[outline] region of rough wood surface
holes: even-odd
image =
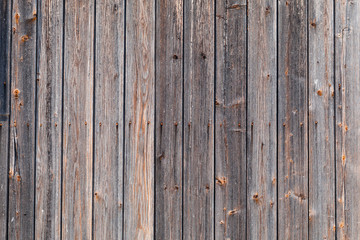
[[[359,189],[360,183],[359,173],[360,159],[359,151],[360,147],[360,136],[359,132],[360,126],[360,112],[359,108],[360,92],[360,53],[360,28],[360,5],[359,1],[349,1],[341,0],[336,2],[335,36],[336,46],[336,81],[335,86],[336,106],[336,174],[336,195],[336,217],[337,239],[357,239],[360,235],[359,223],[360,219],[359,203],[360,193]]]
[[[8,165],[9,133],[9,128],[10,84],[10,63],[11,45],[10,41],[11,31],[11,6],[10,1],[3,1],[0,5],[0,80],[0,150],[0,219],[0,239],[5,239],[7,232],[7,222],[8,190]]]
[[[329,0],[316,1],[312,0],[309,3],[308,29],[309,33],[309,181],[309,239],[335,239],[335,194],[334,131],[334,44],[333,1]]]
[[[278,75],[278,144],[278,212],[278,239],[306,239],[308,236],[308,116],[308,101],[307,97],[308,93],[307,62],[307,0],[297,0],[295,1],[279,1],[278,10]]]
[[[248,76],[247,99],[247,212],[247,239],[277,239],[277,185],[278,179],[276,179],[277,169],[277,131],[276,111],[277,93],[277,65],[276,40],[277,36],[276,31],[276,0],[257,0],[248,2]]]
[[[125,109],[126,113],[125,118],[125,149],[124,210],[124,239],[153,239],[154,235],[154,198],[155,194],[154,177],[154,162],[155,152],[154,153],[155,102],[155,0],[147,1],[135,0],[126,2],[126,41],[125,96]]]
[[[11,109],[10,150],[9,183],[9,228],[8,233],[10,239],[32,239],[34,236],[34,202],[35,198],[34,194],[35,188],[35,116],[36,68],[36,38],[37,0],[28,1],[24,5],[22,1],[14,0],[12,3],[12,33],[11,66]]]
[[[62,238],[67,239],[90,239],[92,234],[93,164],[93,96],[94,91],[93,62],[94,23],[94,0],[65,0],[65,24],[64,35],[65,39],[64,52],[64,83],[63,138],[63,178],[62,201]]]
[[[195,0],[195,1],[184,1],[184,21],[186,31],[184,41],[184,155],[184,206],[183,227],[184,231],[183,236],[186,239],[205,239],[209,240],[214,239],[214,125],[214,56],[215,34],[214,21],[215,21],[214,10],[215,1]]]
[[[94,239],[122,239],[123,203],[123,124],[124,74],[124,25],[125,11],[124,0],[105,0],[96,2],[96,21],[95,86],[95,134],[94,185],[94,224],[93,229],[94,235]]]
[[[37,132],[36,153],[36,192],[35,223],[35,238],[40,239],[60,239],[61,229],[60,223],[61,219],[61,159],[62,147],[61,143],[62,125],[62,79],[63,21],[63,1],[41,1],[38,10],[38,39],[37,43],[38,49],[38,54],[37,66],[38,70],[37,79],[37,117],[36,128]]]
[[[246,75],[246,33],[247,5],[245,0],[241,1],[234,0],[228,1],[223,0],[216,3],[216,98],[215,102],[216,108],[216,123],[215,130],[216,134],[215,143],[216,170],[215,175],[215,239],[246,239],[246,88],[247,82]]]
[[[182,111],[183,89],[183,0],[167,1],[169,0],[157,0],[156,5],[157,9],[156,39],[156,90],[156,131],[156,155],[155,170],[156,188],[155,239],[182,239],[182,193],[183,189],[182,168],[183,153],[182,155],[183,131]]]

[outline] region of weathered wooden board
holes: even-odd
[[[278,189],[278,239],[306,239],[308,236],[308,107],[307,48],[307,0],[297,0],[295,1],[279,1],[278,10],[278,89]]]
[[[247,239],[277,239],[277,181],[276,177],[277,171],[277,123],[276,119],[277,99],[277,60],[276,43],[277,35],[276,27],[277,5],[275,0],[257,0],[248,2],[248,75],[247,98],[247,224]]]
[[[63,135],[63,178],[62,201],[62,238],[67,239],[90,239],[92,235],[93,165],[93,118],[94,78],[93,74],[94,54],[94,0],[65,0],[64,57],[64,64]]]
[[[135,0],[126,2],[126,30],[125,83],[125,140],[124,205],[124,239],[153,239],[154,235],[154,198],[155,194],[154,177],[154,160],[155,154],[154,150],[155,144],[154,134],[155,130],[155,41],[155,0],[145,1]]]
[[[11,49],[10,45],[11,27],[11,6],[10,1],[3,1],[0,5],[0,80],[0,150],[0,219],[0,239],[5,239],[7,234],[7,225],[8,189],[8,164],[9,134],[9,124],[10,82],[10,59]]]
[[[62,92],[63,60],[62,56],[63,52],[63,1],[39,1],[38,13],[37,66],[38,71],[37,78],[37,117],[36,128],[37,132],[36,153],[36,184],[35,227],[35,239],[60,239],[61,229],[61,168],[62,146],[61,142],[62,136]]]
[[[123,207],[123,129],[124,78],[124,28],[125,8],[123,0],[105,0],[96,2],[96,16],[95,75],[95,147],[94,152],[95,156],[94,165],[94,189],[95,193],[94,206],[94,224],[93,229],[94,235],[94,239],[122,239]]]
[[[37,0],[28,1],[24,5],[22,1],[14,0],[12,3],[12,36],[11,59],[11,104],[10,155],[9,178],[9,226],[8,233],[10,239],[32,239],[34,236],[34,204],[35,198],[34,194],[35,188],[35,118],[36,68],[36,38]]]
[[[360,92],[360,31],[359,27],[360,23],[360,5],[359,1],[347,1],[341,0],[336,2],[335,36],[336,46],[336,82],[335,86],[336,106],[336,179],[336,197],[337,239],[357,239],[360,235],[359,223],[360,219],[359,203],[360,193],[359,189],[360,183],[359,175],[360,157],[360,136],[359,132],[360,126],[360,112],[359,108]]]
[[[316,1],[312,0],[309,3],[308,29],[309,33],[309,181],[309,239],[335,239],[335,193],[334,132],[334,53],[334,46],[333,1],[329,0]]]
[[[214,83],[214,45],[215,47],[214,9],[215,1],[195,0],[195,1],[184,1],[184,28],[186,32],[184,36],[184,146],[184,182],[183,237],[186,239],[214,239],[214,125],[214,104],[215,100]]]
[[[165,0],[157,0],[156,5],[156,17],[157,21],[156,28],[156,107],[156,139],[155,180],[156,186],[155,231],[155,239],[182,239],[182,203],[183,181],[182,177],[183,157],[182,151],[183,137],[183,64],[183,0],[177,0],[171,1]]]
[[[215,146],[216,168],[215,177],[216,181],[215,190],[215,239],[246,239],[246,88],[247,84],[246,41],[246,31],[247,5],[245,0],[241,1],[234,0],[228,1],[223,0],[216,3],[216,98],[215,103],[216,107]]]

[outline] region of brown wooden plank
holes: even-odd
[[[8,162],[9,136],[9,132],[10,88],[10,64],[11,44],[10,40],[11,32],[11,1],[3,1],[0,5],[0,80],[0,139],[0,189],[0,239],[6,239],[7,227],[8,186]]]
[[[360,136],[359,132],[360,124],[359,96],[360,90],[360,31],[359,27],[360,23],[360,5],[358,1],[349,1],[341,0],[336,2],[335,8],[336,16],[335,22],[336,60],[336,82],[335,86],[336,106],[336,187],[336,207],[337,221],[336,225],[337,229],[337,239],[355,239],[359,238],[360,234],[359,224],[360,220],[360,210],[359,201],[360,195],[359,188],[360,182],[359,175],[360,157],[359,153],[360,145]]]
[[[184,28],[186,32],[184,40],[184,147],[184,198],[183,235],[185,239],[214,239],[214,125],[214,46],[215,34],[214,21],[215,21],[214,10],[215,1],[196,0],[184,2],[185,11],[184,12]]]
[[[36,36],[37,0],[28,1],[25,5],[22,1],[14,0],[12,8],[12,42],[11,73],[12,77],[11,86],[11,121],[9,181],[9,239],[31,239],[34,235],[34,202],[35,198],[34,194],[35,156],[35,99],[36,77]]]
[[[93,229],[94,235],[94,239],[122,239],[123,209],[123,133],[124,65],[124,4],[124,0],[105,0],[96,2],[96,28],[95,91],[95,157],[94,168],[95,166],[94,185],[95,196],[94,203],[94,224]]]
[[[276,161],[277,132],[276,111],[277,77],[276,30],[276,0],[257,0],[248,2],[248,76],[247,109],[247,185],[247,239],[277,239],[277,219],[276,212],[277,196]]]
[[[63,149],[63,181],[62,204],[62,237],[66,239],[90,239],[92,232],[92,199],[93,165],[93,79],[93,53],[94,31],[94,0],[65,0],[65,31],[64,35],[65,39],[64,51],[64,84]]]
[[[154,193],[155,189],[154,184],[154,152],[155,142],[154,136],[155,92],[155,0],[149,1],[133,0],[135,1],[127,1],[126,8],[126,65],[125,72],[126,76],[125,87],[125,134],[124,203],[124,239],[152,239],[154,236]]]
[[[37,91],[37,129],[36,164],[36,197],[35,220],[35,238],[40,239],[60,239],[61,228],[60,224],[61,218],[61,155],[62,147],[61,143],[62,125],[62,82],[63,26],[63,1],[41,1],[39,6],[38,21],[38,60]]]
[[[182,132],[183,126],[182,115],[183,67],[183,0],[170,1],[166,0],[157,0],[156,5],[157,9],[156,40],[156,163],[155,178],[156,180],[155,239],[182,239],[182,187],[183,183],[182,176],[182,143],[183,139]]]
[[[235,0],[227,1],[223,0],[216,3],[216,11],[216,110],[216,124],[215,128],[216,136],[215,143],[216,149],[215,153],[216,161],[215,210],[215,239],[246,239],[246,83],[246,32],[247,4],[245,0],[239,1]]]
[[[325,0],[319,1],[313,0],[309,2],[308,30],[309,32],[309,187],[309,239],[335,239],[335,190],[334,147],[334,44],[333,1],[329,0]]]
[[[278,76],[278,189],[278,239],[306,239],[308,236],[308,107],[307,48],[307,0],[297,0],[295,1],[279,1],[278,10]]]

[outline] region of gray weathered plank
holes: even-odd
[[[8,198],[7,194],[8,186],[8,160],[9,138],[9,123],[10,83],[10,53],[11,45],[10,41],[11,29],[11,1],[3,1],[0,5],[0,80],[0,138],[0,188],[0,239],[5,239],[7,232],[7,203]]]
[[[247,202],[247,239],[277,239],[277,218],[276,213],[277,195],[276,162],[277,153],[276,149],[277,143],[276,101],[277,97],[277,77],[276,30],[276,0],[257,0],[248,2],[248,65],[247,110]]]
[[[307,51],[307,0],[297,0],[295,1],[279,1],[278,10],[278,76],[278,198],[278,239],[306,239],[308,236],[308,116],[308,104]]]
[[[64,90],[63,143],[63,178],[62,201],[62,237],[66,239],[90,239],[92,232],[92,193],[93,171],[93,81],[93,52],[94,30],[94,0],[65,0],[65,24],[64,35],[65,39],[64,52]]]
[[[216,149],[215,153],[216,161],[215,210],[215,239],[246,239],[246,83],[246,33],[247,5],[245,0],[240,1],[236,0],[227,1],[223,0],[217,2],[216,13],[216,110],[216,124],[215,128],[216,136],[215,143]]]
[[[94,152],[95,156],[94,165],[94,189],[95,193],[94,206],[94,224],[93,229],[94,235],[94,239],[122,239],[123,209],[123,133],[124,65],[124,18],[125,8],[123,0],[105,0],[96,2],[96,20],[95,87],[95,147]]]
[[[61,228],[60,224],[61,216],[61,155],[62,147],[61,143],[62,125],[62,76],[63,30],[63,1],[40,1],[38,9],[38,54],[37,97],[37,119],[36,126],[37,134],[36,157],[36,193],[35,224],[35,238],[40,239],[60,239]]]
[[[12,8],[12,42],[11,73],[12,77],[11,86],[11,121],[10,154],[9,179],[9,239],[30,239],[34,237],[34,200],[35,150],[35,99],[36,77],[36,38],[37,0],[28,1],[26,5],[22,1],[14,0]]]
[[[182,163],[183,123],[182,119],[183,63],[183,0],[170,1],[166,0],[157,0],[156,5],[157,9],[156,42],[156,131],[156,163],[155,178],[156,180],[155,239],[182,239]]]
[[[154,152],[155,142],[154,136],[155,92],[155,0],[147,1],[135,0],[126,2],[126,65],[125,74],[126,78],[125,85],[125,135],[124,202],[124,239],[152,239],[154,236],[154,193],[155,189],[154,184]]]
[[[195,1],[184,1],[184,28],[186,31],[184,39],[184,170],[184,198],[183,235],[185,239],[214,239],[214,125],[214,46],[215,34],[214,21],[215,21],[214,10],[215,1],[195,0]]]
[[[360,123],[359,97],[360,89],[360,28],[360,5],[359,1],[349,1],[341,0],[336,2],[335,38],[336,44],[336,83],[335,85],[336,97],[336,191],[337,237],[339,239],[358,239],[360,235],[359,223],[360,221],[360,209],[359,202],[360,194],[359,190],[360,182],[359,175],[360,157],[359,153],[360,145],[360,133],[359,135]]]
[[[308,27],[309,35],[309,181],[309,239],[335,239],[335,196],[334,141],[334,53],[334,19],[333,0],[310,0],[309,5]]]

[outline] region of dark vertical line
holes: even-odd
[[[245,182],[246,182],[245,191],[245,208],[246,206],[245,213],[246,214],[245,221],[245,239],[247,239],[247,232],[248,226],[247,228],[248,222],[248,204],[247,200],[248,192],[248,135],[248,123],[247,125],[248,119],[248,34],[249,8],[249,2],[250,1],[246,0],[246,18],[245,16],[246,22],[246,32],[245,30],[246,38],[245,44],[246,52],[246,73],[245,96],[245,116],[245,146],[246,144],[245,151],[245,158],[246,164],[245,169],[246,167],[245,173],[246,177]]]
[[[182,85],[182,225],[181,234],[182,240],[184,239],[184,175],[184,147],[185,125],[184,121],[185,119],[184,115],[185,109],[184,103],[185,99],[184,93],[185,94],[185,67],[185,0],[182,0],[182,8],[183,6],[182,13],[182,35]]]
[[[123,207],[122,210],[122,239],[124,239],[125,230],[124,226],[125,226],[125,204],[125,165],[126,167],[125,160],[125,139],[126,141],[125,134],[125,127],[126,113],[125,115],[126,107],[126,77],[126,36],[127,30],[126,26],[127,12],[127,0],[124,0],[123,6],[124,8],[124,32],[123,49],[124,47],[123,56],[123,117],[123,140],[122,144],[123,144],[122,148],[123,148],[122,156],[123,160],[122,165],[123,163],[122,188],[123,193],[122,196]]]
[[[279,92],[279,50],[278,52],[279,46],[278,48],[279,30],[279,1],[276,1],[276,180],[277,178],[276,185],[276,235],[277,239],[279,235],[279,182],[280,182],[278,177],[279,169],[279,126],[278,128],[279,122],[279,96],[278,98]]]
[[[12,19],[13,5],[13,1],[11,0],[10,3],[10,12],[7,10],[10,20],[10,25],[8,29],[7,30],[10,35],[10,38],[8,38],[9,43],[9,59],[8,78],[9,81],[8,86],[7,95],[9,103],[8,104],[8,114],[9,112],[8,121],[8,140],[7,144],[8,149],[7,164],[7,172],[11,171],[10,170],[10,142],[11,136],[10,138],[11,130],[11,99],[12,77],[12,26]],[[10,184],[9,177],[7,177],[7,201],[6,206],[7,210],[6,213],[7,214],[6,219],[6,239],[10,238],[9,237],[9,212],[10,208],[9,204],[10,196]]]
[[[334,113],[334,117],[333,121],[334,125],[334,203],[335,209],[334,213],[335,217],[335,239],[337,239],[337,200],[336,202],[337,196],[337,175],[336,160],[337,158],[336,137],[336,93],[335,89],[336,83],[336,4],[335,0],[333,0],[333,46],[334,50],[333,63],[333,74],[334,98],[334,104],[333,109]]]
[[[34,140],[35,138],[34,147],[34,177],[33,182],[34,180],[33,211],[33,236],[35,240],[36,234],[35,236],[36,226],[36,176],[37,178],[36,169],[36,165],[37,166],[36,162],[37,156],[36,158],[37,148],[37,141],[38,133],[37,135],[38,113],[38,81],[37,81],[39,73],[39,49],[41,42],[39,39],[41,37],[39,33],[39,14],[42,18],[41,13],[41,1],[43,0],[40,0],[36,1],[36,24],[35,29],[36,33],[35,44],[35,82],[34,80],[35,86],[35,97],[34,102],[35,106],[34,113]],[[41,25],[41,20],[40,23]]]
[[[92,139],[93,139],[92,146],[93,151],[92,162],[92,192],[91,196],[92,200],[92,227],[91,239],[94,239],[94,227],[95,223],[94,210],[94,202],[95,182],[95,154],[96,156],[95,149],[95,136],[96,132],[95,129],[96,127],[95,118],[96,110],[95,112],[96,102],[96,8],[97,4],[96,0],[94,0],[94,17],[93,21],[94,26],[93,31],[94,31],[93,44],[93,113],[92,120],[93,124],[92,133],[93,134]]]
[[[307,181],[308,179],[307,185],[308,183],[307,189],[308,193],[307,218],[308,231],[307,234],[307,239],[309,239],[310,235],[310,224],[309,220],[310,200],[310,124],[310,115],[309,108],[310,100],[309,96],[310,96],[309,92],[310,86],[309,63],[310,59],[309,52],[310,52],[309,39],[309,1],[311,0],[307,0],[306,15],[306,20],[307,26],[306,24],[307,44],[307,79],[306,84],[307,84],[306,88],[307,92],[306,94],[307,100],[307,162],[308,160],[307,169]]]
[[[213,18],[214,28],[214,83],[213,108],[213,113],[214,125],[213,129],[214,137],[213,141],[214,151],[214,156],[213,154],[214,160],[213,185],[214,189],[213,198],[214,203],[213,206],[213,239],[215,239],[216,229],[216,182],[215,178],[216,174],[216,132],[216,104],[216,92],[217,78],[216,74],[217,74],[216,68],[217,64],[217,47],[216,49],[217,43],[217,37],[216,32],[217,34],[216,27],[217,27],[216,22],[216,15],[217,9],[216,0],[214,2],[214,14]]]
[[[63,195],[63,167],[64,147],[64,133],[63,135],[64,129],[64,91],[65,71],[64,67],[65,65],[65,18],[66,16],[65,11],[66,7],[65,6],[65,1],[67,0],[63,0],[63,14],[62,12],[63,17],[62,22],[63,20],[63,25],[62,36],[63,34],[62,43],[62,90],[61,116],[61,175],[60,180],[61,178],[60,185],[61,190],[60,193],[60,239],[62,239],[62,219],[63,221],[62,215]]]
[[[154,183],[153,187],[154,195],[154,213],[153,220],[154,224],[153,225],[153,229],[154,239],[156,239],[156,189],[156,139],[156,128],[157,124],[156,117],[156,87],[157,83],[156,79],[157,67],[156,54],[157,56],[157,46],[156,42],[157,38],[157,30],[156,32],[157,26],[157,0],[155,0],[154,3],[154,9],[155,7],[154,14],[154,42],[154,153],[153,151],[154,157]]]

